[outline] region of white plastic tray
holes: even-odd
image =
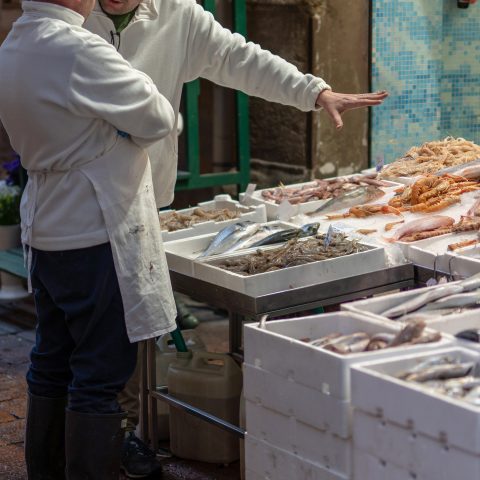
[[[319,261],[269,272],[246,276],[235,273],[218,267],[218,264],[228,258],[235,258],[255,252],[253,250],[208,258],[194,261],[194,277],[244,294],[258,296],[276,293],[310,285],[314,285],[349,277],[354,274],[358,275],[377,271],[386,267],[386,261],[383,247],[375,246],[362,242],[358,244],[367,246],[368,250],[362,252],[331,259]]]
[[[463,361],[477,362],[475,374],[480,375],[480,353],[455,346],[455,348],[433,350],[428,353],[419,353],[401,357],[388,358],[367,362],[361,365],[353,366],[351,370],[352,394],[352,404],[355,408],[374,415],[382,416],[384,420],[419,432],[431,437],[447,446],[453,446],[476,455],[480,453],[480,408],[435,392],[413,382],[407,382],[394,377],[433,355],[444,354],[459,358]]]
[[[241,214],[236,218],[219,222],[209,221],[195,224],[188,228],[170,232],[162,229],[162,236],[163,242],[167,242],[184,238],[190,238],[194,236],[216,232],[233,223],[240,221],[248,220],[260,223],[267,222],[265,205],[244,206],[239,202],[231,199],[230,195],[223,194],[215,196],[213,200],[199,203],[197,206],[176,211],[177,213],[186,214],[191,214],[197,207],[206,210],[228,209],[233,211],[238,210]],[[159,212],[159,218],[165,216],[174,210],[166,210]]]
[[[342,355],[320,348],[315,347],[301,340],[307,338],[313,340],[335,332],[346,334],[361,332],[372,334],[383,332],[397,333],[401,328],[400,323],[381,321],[347,312],[335,312],[335,313],[267,322],[264,329],[255,324],[249,324],[244,327],[244,362],[318,391],[325,395],[341,400],[350,400],[350,378],[349,373],[351,365],[368,359],[390,357],[405,353],[427,351],[451,344],[452,340],[449,335],[435,343],[395,347],[388,349]],[[253,390],[245,393],[245,397],[256,394]]]
[[[457,275],[463,277],[468,277],[480,272],[480,247],[478,246],[471,248],[466,248],[457,252],[447,253],[446,260],[449,270],[453,275]]]
[[[164,245],[169,269],[189,276],[194,276],[194,272],[193,263],[206,248],[218,232],[214,232],[203,235],[175,240],[169,242]],[[296,225],[285,222],[273,221],[264,223],[267,225],[279,225],[285,228],[298,228]]]
[[[255,190],[247,200],[245,193],[240,193],[240,202],[247,202],[251,205],[265,205],[266,207],[267,218],[270,220],[274,220],[278,218],[279,210],[279,204],[266,199],[262,195],[262,191],[271,190],[274,188],[270,188],[259,190]],[[313,212],[325,203],[328,200],[315,200],[311,201],[292,205],[292,217],[299,214]],[[304,186],[315,185],[314,181],[288,185],[284,186],[287,188],[300,188]],[[389,180],[385,180],[390,186],[382,188],[386,191],[402,186],[398,183],[396,183]],[[337,177],[340,178],[348,178],[358,176],[358,174],[354,175],[349,175],[345,177]],[[327,180],[332,180],[332,178],[328,178]]]

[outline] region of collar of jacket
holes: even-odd
[[[25,14],[35,16],[62,20],[70,24],[78,26],[82,26],[86,19],[80,14],[68,8],[54,4],[45,2],[39,2],[31,0],[22,2],[22,8]]]
[[[157,0],[141,0],[134,17],[135,20],[154,20],[159,16],[157,4],[156,5]],[[107,16],[102,10],[97,0],[92,14]]]

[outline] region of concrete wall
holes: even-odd
[[[322,77],[338,92],[363,92],[368,90],[369,78],[368,60],[369,54],[369,0],[248,0],[248,35],[250,39],[293,63],[303,72],[310,72]],[[340,133],[335,130],[325,112],[310,114],[291,108],[251,98],[251,131],[252,179],[261,185],[273,185],[279,181],[288,182],[322,176],[329,176],[354,172],[368,166],[368,114],[366,110],[350,112],[345,116],[345,127]]]

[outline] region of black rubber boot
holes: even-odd
[[[38,396],[28,393],[28,399],[25,438],[25,452],[28,480],[65,480],[65,417],[66,397],[58,398],[51,398]]]
[[[123,443],[126,420],[126,413],[110,414],[89,414],[66,410],[66,471],[68,480],[118,480],[119,476],[121,449]]]

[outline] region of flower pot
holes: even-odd
[[[28,291],[24,288],[22,279],[18,277],[0,270],[0,302],[10,302],[22,299],[29,295]],[[20,225],[0,225],[0,250],[7,250],[21,246]]]

